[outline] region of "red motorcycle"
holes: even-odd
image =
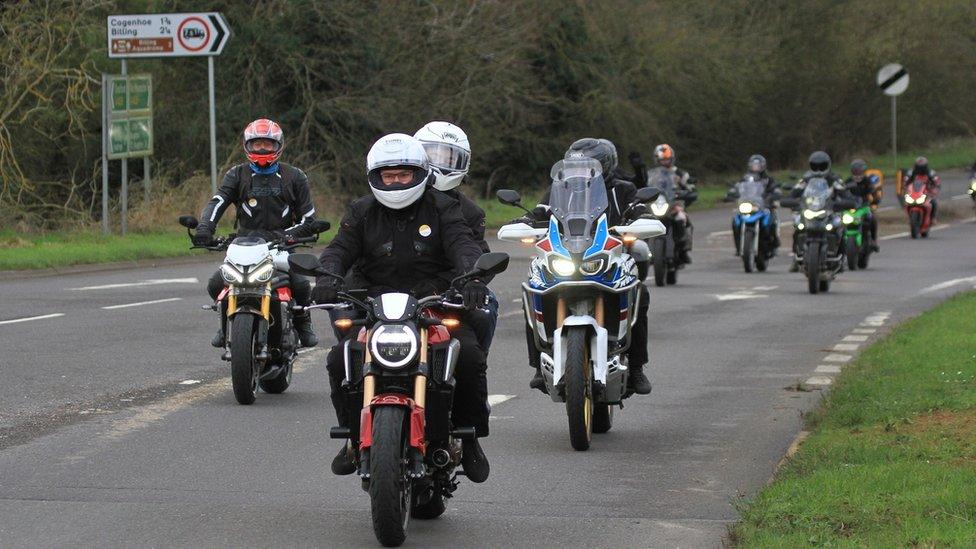
[[[933,205],[932,201],[935,197],[935,190],[930,188],[930,182],[928,176],[920,175],[906,182],[904,192],[903,201],[909,221],[911,236],[914,240],[919,237],[927,238],[932,222]]]

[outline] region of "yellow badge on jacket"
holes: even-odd
[[[256,207],[258,203],[257,199],[255,198],[250,198],[248,201],[248,205],[251,207]]]
[[[418,233],[423,237],[427,237],[431,235],[432,234],[432,230],[430,226],[426,224],[424,224],[419,227]]]

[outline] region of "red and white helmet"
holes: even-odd
[[[277,123],[269,119],[262,118],[252,122],[245,128],[243,138],[243,148],[248,159],[257,166],[264,168],[278,161],[282,153],[284,146],[282,129]],[[253,143],[257,140],[269,140],[273,142],[272,147],[256,146],[261,142]]]
[[[658,144],[654,150],[654,159],[658,165],[670,168],[674,164],[675,158],[675,154],[673,148],[667,144]]]

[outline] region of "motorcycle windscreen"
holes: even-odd
[[[675,198],[676,188],[676,176],[673,172],[666,168],[660,166],[650,170],[647,175],[647,186],[659,189],[667,203],[673,203]]]
[[[571,158],[558,161],[551,169],[552,185],[550,195],[550,207],[562,230],[561,238],[563,246],[572,254],[580,254],[586,251],[592,243],[597,223],[609,205],[606,188],[603,180],[601,163],[591,158]]]
[[[738,192],[740,203],[750,203],[754,204],[758,207],[762,207],[764,202],[763,197],[765,186],[764,182],[760,180],[756,180],[750,177],[736,184],[736,189]]]
[[[831,193],[830,185],[825,178],[818,178],[809,179],[803,194],[804,204],[809,209],[817,211],[826,209],[827,203],[830,197]]]

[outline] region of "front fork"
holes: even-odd
[[[259,325],[257,337],[257,352],[254,356],[256,360],[263,362],[269,358],[268,339],[271,321],[271,283],[269,282],[265,287],[262,293],[259,313],[263,320]],[[227,306],[222,318],[225,347],[228,351],[224,355],[225,360],[229,360],[229,330],[233,317],[239,312],[238,299],[235,286],[229,285],[227,289]]]

